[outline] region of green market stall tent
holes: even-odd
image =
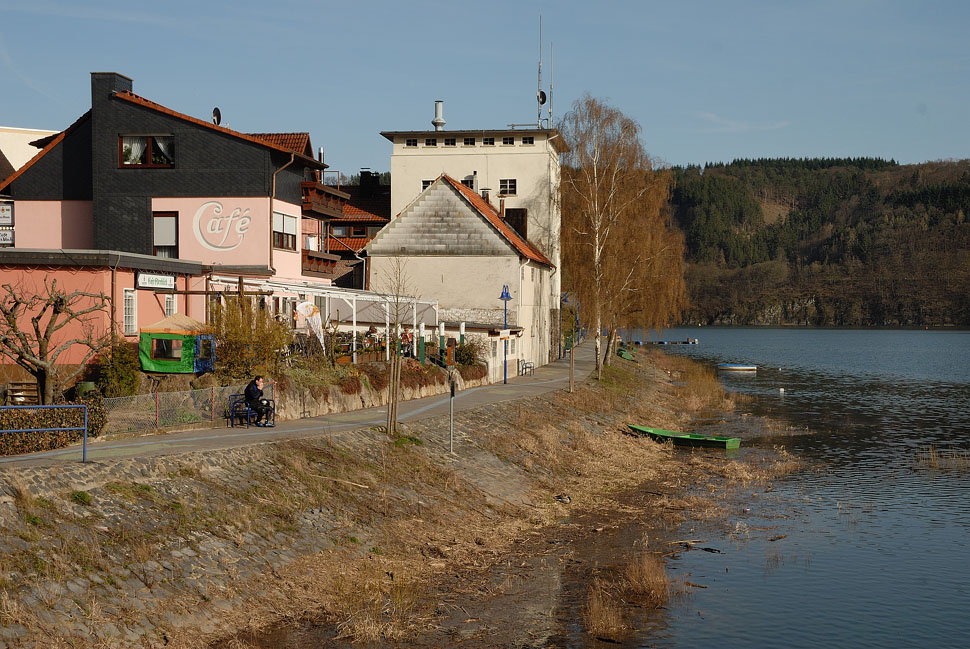
[[[160,321],[141,329],[139,344],[139,357],[142,370],[148,372],[173,373],[195,373],[212,371],[214,363],[214,350],[213,335],[206,333],[206,325],[182,314],[174,314]]]

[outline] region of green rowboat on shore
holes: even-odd
[[[646,427],[629,424],[629,427],[635,435],[648,437],[660,442],[670,441],[676,446],[733,449],[740,448],[740,438],[731,437],[709,436]]]

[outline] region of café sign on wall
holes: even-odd
[[[136,284],[137,288],[142,289],[164,289],[175,290],[175,276],[145,273],[138,273]]]

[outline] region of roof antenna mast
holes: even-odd
[[[551,40],[550,45],[550,86],[549,95],[548,118],[548,127],[553,129],[553,96],[554,74],[554,54],[553,43]]]
[[[539,20],[539,47],[538,70],[537,97],[538,104],[537,127],[541,129],[542,99],[542,35],[542,17],[540,13]]]

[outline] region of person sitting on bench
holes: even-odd
[[[248,407],[254,411],[256,416],[255,425],[262,427],[264,426],[271,427],[276,425],[270,421],[270,415],[272,411],[272,407],[267,399],[263,398],[263,376],[257,375],[247,386],[245,390],[245,400]]]

